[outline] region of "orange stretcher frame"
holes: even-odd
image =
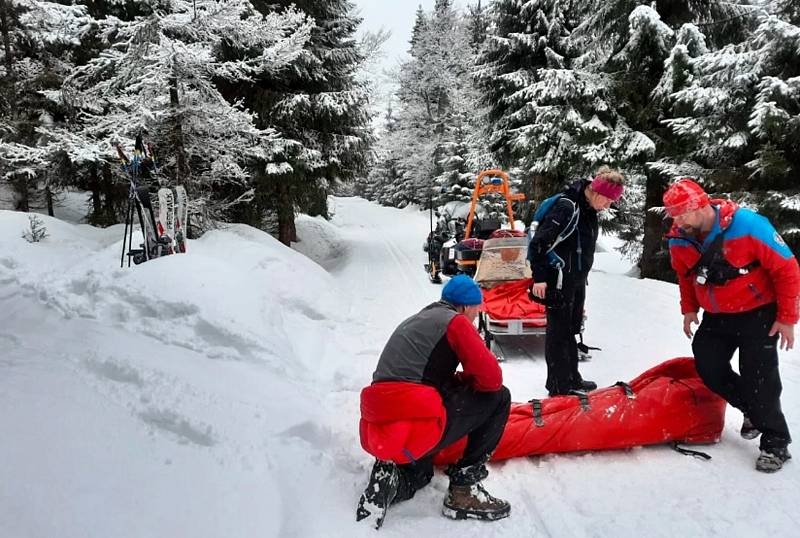
[[[522,193],[512,193],[510,189],[509,178],[507,173],[499,169],[487,169],[479,173],[476,179],[475,186],[471,199],[469,214],[464,239],[470,239],[471,235],[475,212],[480,197],[489,194],[500,194],[505,198],[507,214],[511,230],[515,230],[512,202],[524,200],[526,196]],[[456,264],[462,266],[477,266],[477,260],[457,260]],[[496,177],[501,179],[500,185],[488,180],[484,185],[484,179]]]

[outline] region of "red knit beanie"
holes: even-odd
[[[700,185],[690,179],[681,179],[671,185],[663,195],[663,202],[666,210],[669,215],[674,218],[688,212],[702,208],[710,204],[709,198],[707,194]]]

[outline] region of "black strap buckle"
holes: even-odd
[[[533,416],[534,424],[538,427],[544,426],[544,423],[542,415],[542,405],[541,400],[533,399],[529,401],[532,405]]]
[[[579,399],[581,407],[584,412],[588,412],[590,409],[589,398],[587,393],[583,391],[579,390],[570,390],[569,395],[577,396]]]
[[[625,393],[627,398],[633,400],[637,398],[631,387],[628,383],[622,381],[618,381],[612,386],[622,387]]]

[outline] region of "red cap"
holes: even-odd
[[[669,215],[674,218],[688,212],[702,208],[709,205],[710,201],[708,195],[699,184],[690,179],[681,179],[670,186],[663,195],[663,202],[666,210]]]

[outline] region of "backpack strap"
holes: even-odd
[[[707,282],[714,285],[722,285],[734,278],[745,275],[760,265],[759,261],[755,260],[741,267],[736,267],[728,262],[723,253],[723,246],[725,234],[732,226],[732,221],[725,229],[721,230],[705,250],[702,251],[700,257],[696,263],[685,273],[685,277],[689,277],[694,274],[697,278],[698,283],[702,285]]]

